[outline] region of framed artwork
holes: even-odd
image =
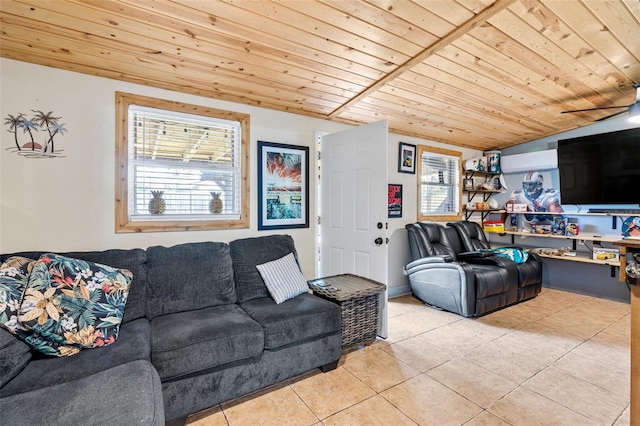
[[[262,141],[258,141],[258,230],[263,230],[293,228],[309,228],[309,147],[282,144]]]
[[[416,156],[416,145],[409,144],[401,142],[400,141],[399,145],[398,172],[404,173],[415,174],[416,170],[415,164]]]
[[[398,184],[388,184],[388,218],[402,218],[402,185]]]
[[[470,191],[474,189],[474,182],[472,178],[464,178],[463,181],[464,190]]]

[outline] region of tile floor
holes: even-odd
[[[317,370],[254,394],[209,409],[188,417],[187,424],[192,426],[283,425],[470,425],[629,425],[630,359],[630,305],[546,288],[534,299],[476,319],[468,319],[428,307],[411,296],[403,296],[389,301],[389,338],[360,349],[346,352],[336,370],[325,374]]]

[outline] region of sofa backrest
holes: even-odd
[[[469,251],[474,251],[482,249],[487,249],[491,248],[488,240],[482,228],[478,223],[470,221],[449,222],[447,225],[456,229],[464,247],[464,250]]]
[[[123,318],[124,323],[140,318],[145,317],[147,290],[146,252],[141,249],[113,249],[102,251],[74,252],[61,253],[53,251],[34,251],[0,255],[0,264],[8,258],[12,256],[20,256],[36,260],[42,255],[46,253],[57,253],[65,256],[105,265],[117,268],[127,269],[133,273],[133,280],[131,283]]]
[[[278,259],[290,253],[294,253],[297,261],[297,255],[292,237],[288,235],[272,235],[268,236],[235,240],[230,243],[231,254],[237,289],[238,299],[240,303],[263,297],[269,297],[268,291],[261,276],[256,267],[258,265]]]
[[[147,248],[148,280],[149,284],[147,302],[147,316],[150,320],[160,315],[200,309],[219,305],[235,303],[237,300],[234,279],[233,267],[228,244],[219,242],[182,243],[171,247],[155,246]]]

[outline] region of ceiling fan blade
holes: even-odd
[[[624,105],[620,106],[616,106],[602,107],[585,109],[573,110],[561,111],[561,114],[568,113],[573,113],[591,111],[595,111],[605,109],[627,108],[630,106],[628,105],[624,106]]]
[[[596,119],[595,122],[603,121],[625,113],[627,113],[627,111],[625,110],[623,111],[619,111],[601,118]]]

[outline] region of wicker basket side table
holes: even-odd
[[[350,274],[343,274],[308,281],[308,285],[314,294],[336,303],[341,306],[342,320],[342,347],[346,348],[369,343],[375,340],[377,333],[379,294],[385,290],[385,285],[369,279]]]

